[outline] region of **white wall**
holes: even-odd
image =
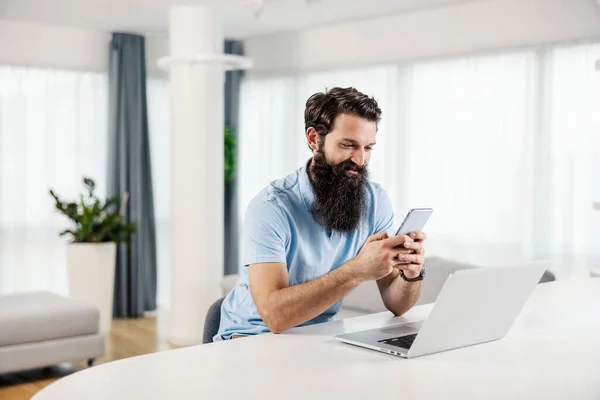
[[[375,64],[457,55],[459,54],[535,45],[553,42],[600,36],[600,5],[594,0],[485,0],[399,14],[361,21],[350,22],[295,32],[267,35],[249,39],[246,43],[247,54],[255,60],[256,66],[250,73],[256,75],[268,73],[284,73],[334,68],[340,66]]]
[[[0,64],[70,69],[96,71],[106,71],[108,67],[108,45],[112,35],[106,32],[59,26],[7,21],[0,21]],[[160,73],[156,65],[157,58],[168,54],[168,40],[159,38],[147,38],[146,45],[147,71],[150,76]]]
[[[108,43],[111,37],[109,33],[73,28],[36,24],[7,21],[0,21],[0,62],[9,64],[99,71],[107,68]]]
[[[297,32],[279,33],[251,38],[246,41],[246,52],[255,59],[256,66],[249,74],[281,73],[403,61],[514,47],[534,45],[552,42],[600,36],[600,5],[594,0],[483,0],[467,3],[321,27]],[[107,69],[110,33],[84,29],[0,20],[0,63],[35,66],[102,71]],[[168,39],[148,37],[146,42],[148,75],[166,75],[156,67],[156,59],[168,53]]]

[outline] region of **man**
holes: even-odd
[[[305,111],[305,135],[313,156],[305,166],[263,189],[248,205],[245,222],[245,252],[239,282],[222,303],[220,328],[215,341],[268,332],[279,333],[296,326],[328,321],[340,308],[343,297],[363,281],[376,280],[385,306],[396,315],[401,315],[411,308],[419,297],[422,274],[425,235],[422,231],[390,238],[394,215],[389,197],[379,185],[368,181],[367,167],[376,139],[377,126],[382,113],[376,101],[353,88],[334,88],[325,93],[316,93],[307,100]]]

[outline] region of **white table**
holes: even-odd
[[[403,317],[394,318],[387,312],[291,330],[278,336],[269,334],[207,345],[202,345],[131,358],[97,366],[63,378],[45,388],[35,396],[35,400],[104,399],[273,399],[335,399],[464,398],[537,399],[600,399],[600,278],[587,279],[539,284],[509,334],[502,340],[407,360],[333,341],[333,335],[406,321],[424,319],[431,309],[430,305],[416,307]]]

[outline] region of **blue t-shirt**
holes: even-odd
[[[244,245],[243,262],[238,283],[222,302],[220,328],[213,341],[229,339],[232,334],[249,335],[270,332],[260,316],[250,291],[248,280],[248,269],[250,264],[265,263],[284,263],[287,267],[290,286],[314,280],[337,268],[356,256],[369,236],[384,230],[391,236],[394,216],[390,200],[386,192],[378,184],[369,182],[367,186],[367,216],[353,233],[343,233],[332,231],[316,222],[312,216],[311,209],[314,199],[314,193],[305,166],[283,178],[273,182],[259,193],[250,203],[246,212],[244,231]],[[341,308],[341,300],[320,315],[302,325],[306,325],[329,321]]]

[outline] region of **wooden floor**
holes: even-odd
[[[104,363],[129,357],[171,349],[163,332],[163,321],[158,317],[148,317],[125,319],[117,319],[113,320],[111,332],[107,335],[105,356],[96,360],[96,364]],[[0,374],[0,400],[21,400],[29,399],[36,393],[49,384],[69,374],[88,367],[83,359],[81,362],[73,364],[63,364],[53,367],[10,374]]]

